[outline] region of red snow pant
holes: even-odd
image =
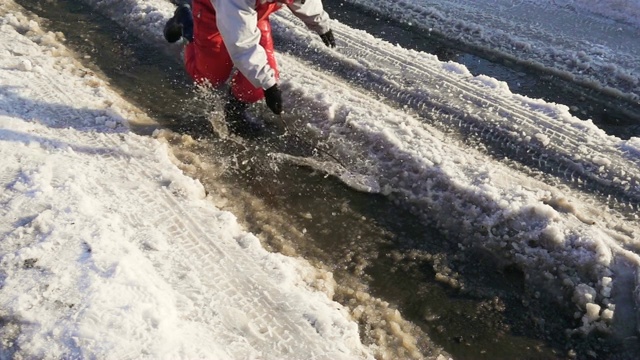
[[[215,14],[208,0],[202,6],[202,2],[195,0],[193,4],[194,24],[194,41],[187,45],[185,51],[185,67],[190,76],[198,83],[209,83],[216,88],[225,83],[234,72],[230,83],[232,95],[243,102],[254,103],[264,98],[264,92],[262,88],[254,87],[248,79],[238,71],[233,71],[234,65],[216,25]],[[275,58],[273,39],[271,33],[271,27],[268,16],[279,8],[275,6],[271,6],[258,12],[259,17],[257,26],[262,35],[259,43],[266,51],[268,63],[275,71],[277,80],[279,75]]]

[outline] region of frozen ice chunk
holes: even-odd
[[[601,318],[606,321],[612,321],[613,319],[614,313],[615,312],[610,309],[605,309],[602,311]]]
[[[572,299],[573,301],[584,309],[588,303],[592,303],[595,299],[597,294],[595,289],[590,286],[586,284],[578,284],[574,290],[574,293]]]
[[[542,133],[537,133],[536,135],[535,133],[535,138],[538,142],[544,146],[547,146],[550,142],[550,141],[549,137]]]
[[[26,59],[22,59],[18,64],[16,67],[18,70],[25,71],[32,71],[33,69],[33,65],[30,60]]]
[[[592,303],[587,303],[586,306],[586,313],[583,319],[586,320],[586,323],[590,323],[599,319],[599,313],[601,308],[599,305]]]

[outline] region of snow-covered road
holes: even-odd
[[[559,302],[573,303],[581,322],[575,331],[587,333],[595,329],[619,331],[622,337],[634,335],[640,294],[635,292],[640,264],[640,226],[637,213],[640,202],[640,138],[624,140],[609,136],[590,122],[574,118],[565,106],[516,95],[503,83],[482,75],[473,77],[465,67],[455,63],[439,61],[435,56],[401,48],[334,21],[338,48],[328,49],[286,12],[274,17],[274,28],[284,50],[278,54],[290,115],[305,122],[308,132],[330,146],[351,171],[374,179],[382,192],[449,234],[462,252],[477,246],[489,250],[506,263],[514,264],[526,274],[528,285],[559,297]],[[637,95],[637,46],[623,46],[626,32],[616,33],[617,49],[600,49],[599,56],[571,48],[573,31],[560,38],[561,43],[545,42],[550,47],[538,47],[535,30],[532,37],[512,44],[513,49],[543,58],[550,54],[563,60],[540,64],[574,76],[576,80],[624,94],[633,101]],[[161,29],[174,7],[165,0],[84,0],[145,40],[163,47]],[[192,251],[189,236],[205,239],[201,245],[213,254],[232,254],[231,250],[217,251],[201,230],[204,219],[196,217],[182,224],[162,224],[169,233],[182,230],[192,234],[184,238],[185,251]],[[415,21],[438,14],[418,2],[382,2],[396,14],[419,14],[408,20]],[[275,258],[289,270],[296,268],[284,258],[264,253],[249,234],[250,242],[228,240],[242,256],[244,244],[266,258]],[[352,343],[349,321],[336,315],[339,330],[350,336],[327,335],[348,342],[344,351],[365,352],[361,345]],[[198,192],[190,184],[186,193],[172,194],[171,187],[158,198],[157,212],[177,195],[186,196]],[[197,282],[198,295],[190,300],[215,297],[214,283]],[[471,35],[489,33],[463,22],[458,28]],[[35,68],[24,61],[11,65],[11,71],[29,71]],[[306,352],[317,353],[334,351],[318,338],[317,347]],[[498,148],[507,161],[490,156],[487,148]],[[470,5],[459,0],[450,8],[460,13]],[[285,282],[273,285],[295,292],[304,291]],[[188,209],[201,201],[192,196],[182,209]],[[246,276],[267,271],[258,267],[246,270]],[[477,139],[481,146],[470,146],[464,136]],[[291,317],[293,325],[303,328],[301,319]],[[594,74],[578,71],[585,66],[596,70]],[[108,170],[109,176],[122,177],[121,172]],[[15,182],[15,177],[7,176],[5,187]],[[608,64],[615,66],[608,72],[598,70]],[[148,200],[147,193],[128,196]],[[179,269],[186,257],[174,259]],[[438,278],[446,280],[450,274],[440,273]],[[40,131],[53,131],[32,123]],[[622,323],[633,323],[631,332]],[[162,222],[153,214],[152,223]],[[534,7],[542,2],[525,2]],[[3,93],[12,94],[11,88],[5,88]],[[81,134],[67,135],[82,139]],[[624,25],[630,32],[634,25]],[[255,338],[247,340],[254,347]],[[476,8],[473,14],[484,14]],[[249,325],[242,329],[256,330]],[[241,288],[251,293],[251,287]],[[81,120],[87,117],[72,115]]]
[[[640,99],[640,45],[637,40],[640,30],[640,2],[631,0],[612,0],[608,1],[586,0],[491,0],[485,1],[461,0],[431,0],[393,1],[347,0],[347,2],[358,5],[383,17],[395,19],[428,33],[433,32],[502,56],[578,82],[585,86],[610,91],[637,103]]]

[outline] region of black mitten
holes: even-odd
[[[190,5],[186,3],[179,5],[175,11],[173,17],[166,22],[163,33],[165,38],[169,43],[177,42],[182,36],[189,41],[193,41],[193,17]]]
[[[282,114],[282,95],[277,83],[268,89],[264,90],[266,105],[271,109],[273,113],[278,114]]]

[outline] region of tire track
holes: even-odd
[[[359,0],[350,1],[367,11],[397,22],[402,22],[425,31],[438,33],[445,38],[450,38],[491,54],[498,53],[506,59],[535,67],[589,87],[614,92],[621,88],[630,93],[623,96],[636,103],[638,97],[637,76],[637,68],[632,48],[621,49],[614,56],[608,54],[617,49],[602,50],[588,42],[583,41],[579,47],[575,47],[576,39],[572,42],[550,31],[533,26],[517,26],[518,32],[514,35],[500,29],[513,29],[516,25],[509,21],[504,21],[508,16],[497,17],[489,14],[491,21],[487,22],[485,11],[476,11],[477,6],[470,7],[465,4],[446,2],[445,10],[441,11],[436,4],[384,3],[374,9],[366,2]],[[609,37],[620,30],[620,26],[612,28],[605,22],[591,16],[588,28],[598,28],[603,32],[610,30]],[[574,25],[574,29],[580,29],[579,24],[586,19],[561,11],[550,14],[564,17],[565,22]],[[585,52],[589,60],[586,67],[575,55],[580,51]],[[631,73],[631,81],[624,80],[628,75],[624,73]],[[461,14],[463,19],[451,18],[457,14]],[[492,24],[490,28],[485,28],[486,23]],[[615,71],[608,68],[613,63]],[[597,79],[598,85],[594,84],[593,78]],[[532,7],[527,11],[535,11]]]
[[[273,283],[273,273],[268,273],[256,263],[256,259],[238,244],[248,241],[247,235],[236,229],[232,238],[216,235],[217,229],[205,230],[204,225],[220,215],[202,206],[184,205],[176,200],[175,195],[170,188],[165,186],[161,192],[152,194],[144,189],[137,189],[135,194],[153,216],[152,227],[165,234],[171,240],[174,262],[186,265],[197,279],[197,283],[181,282],[170,276],[164,279],[183,292],[193,303],[192,321],[202,321],[198,317],[207,314],[208,303],[229,304],[223,309],[210,309],[209,317],[204,319],[205,323],[222,323],[236,328],[237,334],[230,335],[229,341],[237,341],[238,334],[243,334],[256,351],[278,352],[282,358],[294,358],[299,354],[308,354],[311,359],[339,356],[341,349],[335,349],[330,343],[318,341],[318,334],[312,323],[300,323],[300,318],[306,309],[291,305],[291,295],[277,289],[278,284]],[[123,174],[134,172],[141,174],[145,178],[153,179],[159,176],[150,172],[138,159],[115,152],[108,154],[94,153],[105,161],[105,167]],[[35,84],[41,90],[35,101],[48,104],[73,102],[73,91],[62,92],[55,86],[56,80],[45,76]],[[66,119],[59,127],[75,126],[93,121],[72,108],[49,107],[49,111],[52,115]],[[82,134],[77,135],[84,141],[91,140],[91,147],[117,149],[121,146],[118,133],[103,135],[96,139],[84,139]],[[226,214],[224,219],[217,219],[227,226],[237,226],[232,215]],[[139,218],[131,216],[132,225],[139,228],[146,228],[151,224],[140,222]],[[208,277],[209,271],[220,275],[216,277]],[[135,288],[123,290],[139,294]],[[235,274],[232,278],[221,274]]]

